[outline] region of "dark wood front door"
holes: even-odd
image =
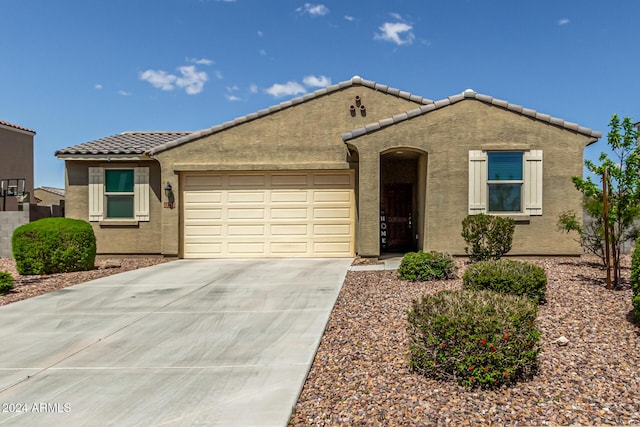
[[[386,184],[383,190],[383,200],[382,207],[386,217],[387,239],[387,246],[385,250],[391,252],[412,250],[413,220],[412,216],[413,206],[413,191],[412,184]]]

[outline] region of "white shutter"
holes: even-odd
[[[141,221],[149,221],[149,167],[136,167],[134,170],[134,194],[135,216],[136,220]]]
[[[542,215],[543,171],[543,154],[542,150],[533,150],[524,153],[524,199],[525,213],[529,215]]]
[[[472,215],[482,213],[486,213],[487,209],[487,154],[481,150],[470,150],[469,153],[469,209],[468,213]]]
[[[100,167],[89,167],[88,186],[89,193],[88,196],[89,221],[93,222],[98,221],[102,221],[104,217],[103,209],[104,203],[104,168]]]

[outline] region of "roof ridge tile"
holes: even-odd
[[[529,117],[579,133],[592,138],[598,138],[602,137],[602,132],[593,130],[590,128],[580,126],[577,124],[539,112],[533,109],[528,108],[486,95],[477,93],[470,88],[459,94],[425,104],[417,109],[407,111],[395,115],[390,118],[377,121],[380,126],[374,130],[382,129],[397,123],[464,100],[472,99]],[[342,138],[345,142],[367,133],[369,128],[366,126],[342,134]]]

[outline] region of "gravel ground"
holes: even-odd
[[[604,272],[592,257],[544,259],[533,261],[546,269],[548,277],[547,303],[539,308],[538,325],[543,337],[539,373],[533,380],[493,391],[468,390],[455,384],[438,382],[409,371],[407,363],[408,343],[406,329],[406,313],[414,299],[440,290],[461,288],[461,279],[423,283],[400,281],[395,272],[349,272],[329,321],[318,352],[290,421],[292,425],[320,425],[324,426],[383,425],[439,426],[450,425],[607,425],[640,424],[640,329],[629,321],[631,293],[628,284],[630,259],[625,257],[623,273],[626,286],[620,291],[607,290],[604,285]],[[553,342],[562,335],[571,341],[562,348]],[[465,267],[464,261],[458,260],[460,278]]]
[[[0,271],[8,271],[14,278],[14,288],[8,293],[4,294],[0,294],[0,306],[33,297],[67,287],[106,276],[153,265],[169,261],[166,259],[158,257],[154,258],[142,258],[120,259],[115,262],[115,265],[120,264],[120,267],[100,268],[102,262],[96,262],[96,269],[88,271],[55,274],[49,275],[28,275],[24,276],[18,274],[15,265],[15,261],[11,258],[4,258],[0,259]]]

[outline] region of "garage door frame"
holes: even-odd
[[[204,257],[209,258],[281,257],[291,256],[326,257],[355,256],[356,217],[355,184],[354,170],[343,170],[261,171],[228,171],[184,172],[180,174],[181,201],[180,218],[180,258]],[[293,236],[288,234],[276,234],[275,227],[286,230],[283,225],[295,226],[299,231],[303,222],[307,227],[306,235]],[[222,252],[203,256],[189,251],[187,247],[198,248],[198,240],[202,241],[202,248],[220,246]],[[258,233],[244,238],[232,233],[232,229],[240,230],[241,234],[252,228]],[[218,219],[203,218],[200,224],[194,215],[220,215]],[[307,208],[307,217],[297,220],[296,215]],[[260,224],[264,229],[263,246],[260,250]],[[203,228],[208,233],[221,233],[214,236],[198,235]],[[321,234],[322,230],[340,230],[326,235]],[[306,195],[306,201],[297,200],[301,195]],[[190,236],[186,227],[191,227],[194,234]],[[295,216],[284,217],[286,212]],[[255,222],[249,217],[255,214]]]

